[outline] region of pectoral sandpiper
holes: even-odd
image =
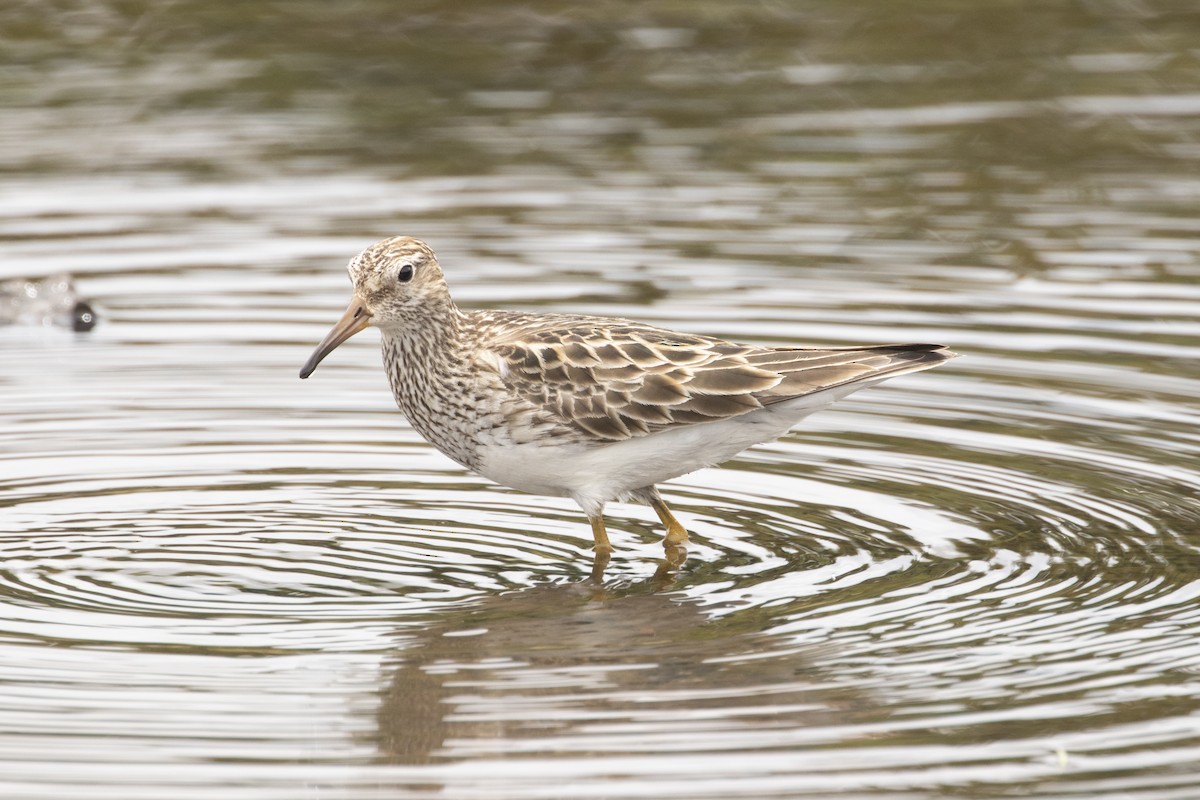
[[[778,438],[805,416],[858,389],[901,374],[932,368],[955,355],[938,344],[908,344],[839,348],[777,348],[738,344],[707,336],[673,331],[623,319],[580,315],[461,309],[453,302],[436,256],[422,240],[397,236],[371,246],[349,261],[353,301],[299,372],[305,379],[334,348],[370,325],[381,329],[384,364],[396,402],[417,432],[454,461],[494,481],[530,493],[571,497],[588,515],[598,555],[612,552],[602,516],[606,503],[621,497],[649,503],[666,528],[665,547],[680,549],[689,537],[656,490],[656,484],[726,460],[751,446]]]

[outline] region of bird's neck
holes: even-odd
[[[463,405],[464,398],[472,396],[472,365],[475,353],[466,318],[456,307],[450,306],[445,314],[418,324],[395,329],[382,329],[382,354],[390,385],[397,404],[414,428],[441,451],[459,463],[471,468],[477,468],[478,454],[474,445],[474,409],[471,404]],[[447,422],[447,406],[454,408],[453,422]]]
[[[450,357],[465,350],[464,334],[467,328],[465,316],[448,297],[445,303],[424,307],[420,318],[407,321],[402,325],[381,328],[382,340],[386,366],[395,383],[395,375],[418,373],[433,374],[444,373],[453,367],[455,359]]]

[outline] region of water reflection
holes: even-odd
[[[843,689],[813,673],[795,653],[763,658],[761,635],[745,624],[716,623],[698,601],[664,591],[670,585],[658,576],[644,581],[594,581],[542,586],[494,596],[421,632],[398,655],[378,710],[378,745],[383,761],[413,765],[465,758],[510,758],[551,751],[561,756],[650,753],[663,747],[662,737],[686,720],[695,733],[694,750],[707,749],[703,740],[728,727],[728,736],[741,739],[744,732],[768,738],[770,729],[842,722],[863,700],[852,687]],[[677,730],[671,748],[688,748]]]

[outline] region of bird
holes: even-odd
[[[400,235],[372,244],[347,264],[354,291],[350,304],[299,371],[306,379],[335,348],[368,327],[379,328],[384,366],[396,404],[420,435],[453,461],[497,483],[533,494],[570,497],[589,521],[597,558],[614,552],[604,521],[606,503],[625,499],[649,504],[665,528],[664,546],[670,553],[686,546],[690,535],[661,497],[657,484],[730,459],[748,447],[778,439],[806,416],[859,389],[899,375],[935,367],[956,355],[940,344],[898,344],[826,348],[761,346],[662,328],[627,319],[579,314],[462,309],[453,301],[437,255],[423,240]]]
[[[13,278],[0,281],[0,324],[21,324],[41,326],[63,326],[78,332],[91,331],[97,324],[96,310],[86,301],[78,298],[71,275],[60,273],[41,278]]]

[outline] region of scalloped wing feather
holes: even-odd
[[[489,348],[499,360],[501,379],[514,394],[589,438],[616,441],[643,436],[672,427],[727,419],[810,394],[853,383],[868,383],[898,374],[929,368],[954,356],[939,345],[892,345],[856,348],[766,348],[735,344],[722,340],[598,318],[572,318],[564,316],[550,326],[545,316],[535,330],[521,324],[504,332]]]

